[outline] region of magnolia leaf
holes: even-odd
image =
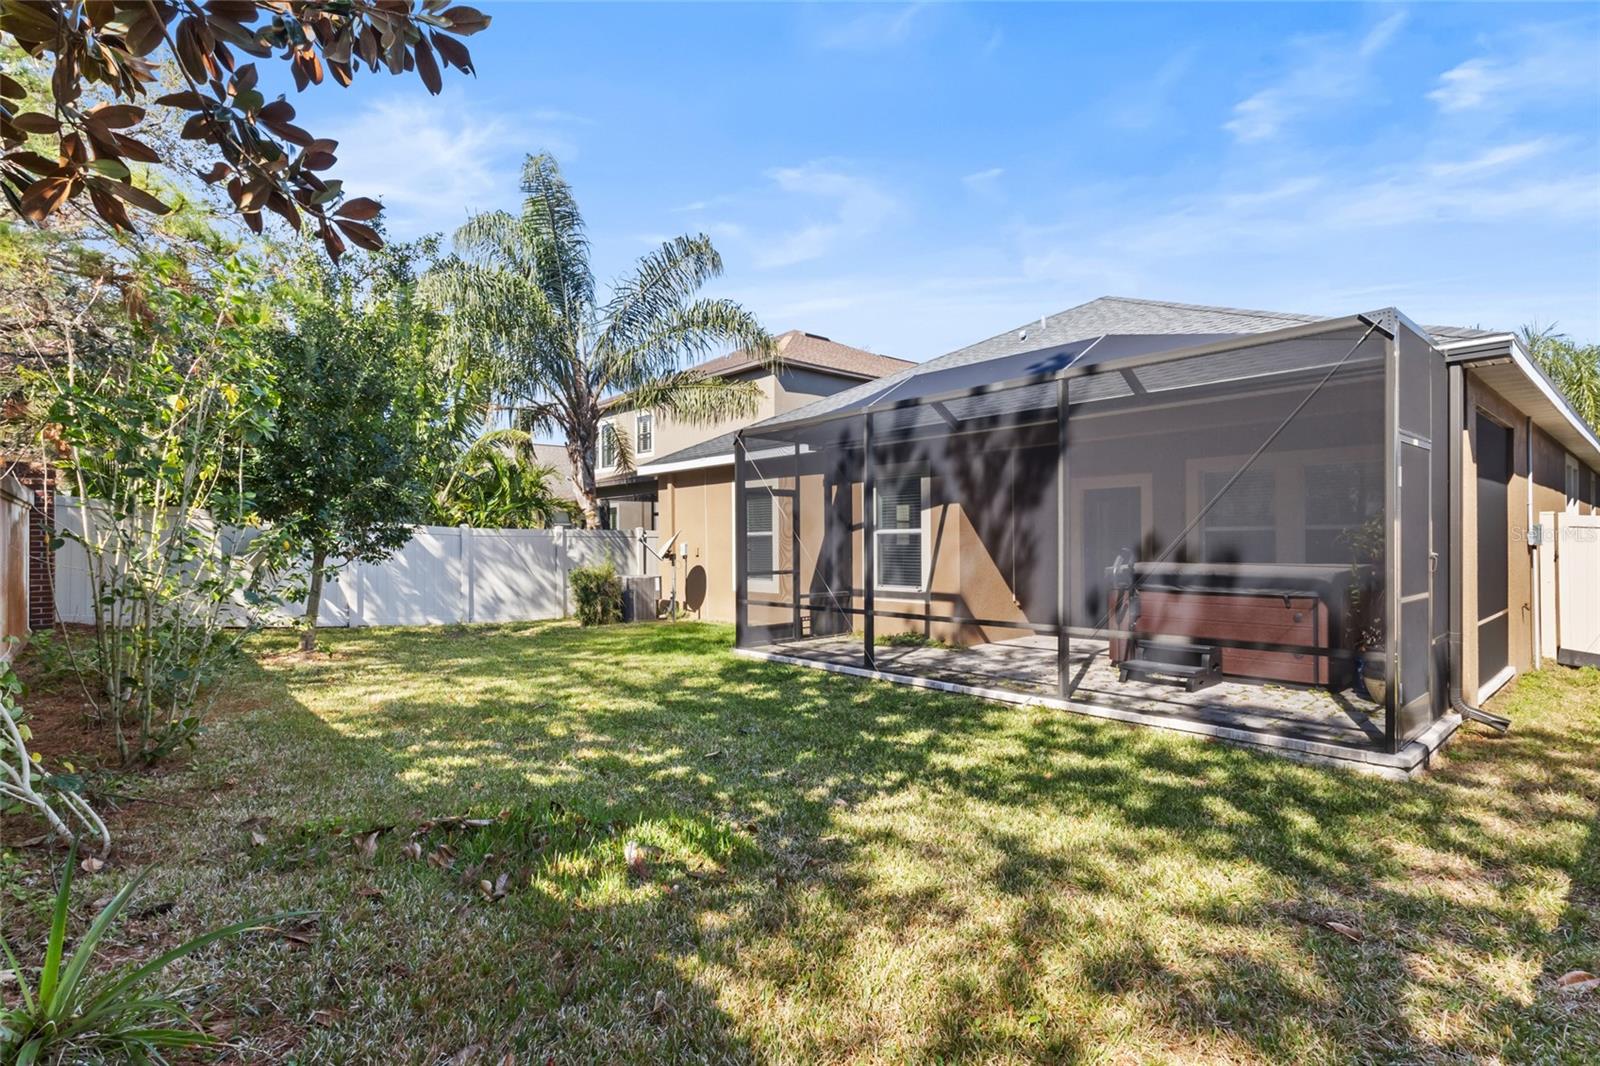
[[[1572,970],[1562,975],[1556,982],[1557,986],[1562,992],[1570,994],[1583,994],[1600,987],[1600,978],[1590,972],[1582,970]]]
[[[1365,939],[1363,934],[1356,928],[1337,921],[1330,920],[1323,923],[1325,927],[1353,942],[1360,943]]]
[[[366,197],[359,197],[345,201],[335,213],[337,217],[360,222],[369,221],[377,216],[382,210],[382,205],[376,200]]]

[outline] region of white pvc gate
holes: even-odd
[[[1539,549],[1538,564],[1540,591],[1541,653],[1569,666],[1600,665],[1600,516],[1547,512],[1541,516],[1541,526],[1548,532]]]

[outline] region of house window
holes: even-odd
[[[1375,551],[1381,556],[1382,545],[1381,517],[1385,490],[1382,464],[1378,462],[1306,465],[1305,470],[1305,560],[1309,563],[1348,563],[1373,561]]]
[[[601,424],[600,431],[599,454],[599,467],[603,470],[611,470],[617,466],[618,457],[614,423],[608,421]]]
[[[746,573],[748,586],[752,591],[777,591],[777,576],[774,572],[777,568],[776,517],[775,498],[769,489],[761,485],[751,485],[746,495]]]
[[[1565,482],[1566,512],[1571,513],[1577,513],[1579,502],[1581,498],[1580,477],[1580,467],[1575,457],[1568,454],[1565,458]]]
[[[920,477],[884,478],[876,485],[875,539],[875,585],[883,589],[919,592],[924,590],[923,545],[923,517],[926,480]]]
[[[642,456],[652,454],[654,450],[653,443],[653,412],[639,412],[636,416],[635,447],[636,453]]]
[[[1272,471],[1247,471],[1239,477],[1203,518],[1201,551],[1204,562],[1276,562],[1275,480]],[[1203,474],[1201,482],[1202,493],[1201,506],[1210,503],[1228,484],[1232,472],[1218,471]]]

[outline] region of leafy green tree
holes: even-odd
[[[613,396],[632,409],[661,411],[686,422],[707,422],[754,412],[760,393],[754,384],[703,375],[691,365],[718,348],[741,346],[773,364],[778,356],[770,338],[752,314],[733,301],[699,296],[703,284],[721,274],[722,262],[707,236],[680,236],[642,258],[602,302],[595,285],[584,222],[571,190],[551,155],[528,156],[522,175],[523,206],[520,214],[498,211],[474,216],[454,234],[457,253],[424,278],[424,291],[451,315],[450,345],[463,366],[486,368],[482,378],[496,401],[510,408],[518,429],[563,433],[586,524],[599,525],[594,461],[602,427],[602,402]],[[623,468],[631,466],[632,444],[622,432],[609,429]]]
[[[411,262],[425,248],[397,246],[338,267],[310,254],[302,256],[282,294],[288,302],[288,321],[268,338],[267,348],[276,373],[280,401],[271,436],[251,453],[247,474],[263,518],[300,548],[310,567],[301,647],[314,649],[323,580],[349,561],[381,562],[408,541],[411,528],[427,516],[432,471],[440,450],[439,420],[447,402],[430,351],[440,323],[417,299]]]
[[[444,479],[434,493],[433,516],[440,524],[465,525],[481,528],[543,528],[554,524],[559,517],[574,518],[575,507],[561,493],[556,470],[538,461],[532,436],[523,430],[504,429],[486,433],[457,455],[445,469]]]
[[[1524,325],[1520,335],[1535,362],[1541,367],[1589,426],[1600,433],[1600,344],[1578,344],[1551,326]]]
[[[122,761],[155,760],[193,737],[200,721],[195,706],[202,689],[234,652],[256,619],[251,607],[270,545],[255,553],[234,551],[223,525],[243,526],[256,521],[253,500],[240,484],[241,456],[268,426],[276,399],[256,341],[268,321],[260,265],[247,256],[218,257],[193,245],[151,246],[128,259],[126,272],[92,269],[105,257],[51,244],[35,257],[27,241],[6,244],[5,274],[28,278],[56,263],[85,269],[68,287],[46,286],[46,297],[25,307],[44,316],[39,324],[8,323],[28,357],[23,377],[28,414],[17,429],[40,461],[55,463],[75,500],[57,502],[57,535],[80,544],[86,557],[93,622],[84,690],[96,717],[112,729]]]

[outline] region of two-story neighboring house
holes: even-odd
[[[775,374],[743,350],[701,364],[701,372],[755,383],[761,394],[755,411],[750,416],[706,424],[682,423],[661,412],[609,409],[606,416],[633,446],[634,473],[619,473],[617,457],[604,443],[595,465],[603,524],[610,528],[643,528],[659,530],[661,542],[676,534],[679,601],[691,615],[718,620],[733,619],[733,434],[745,426],[782,414],[866,382],[907,369],[913,363],[841,344],[819,335],[792,330],[775,338],[782,366]],[[663,595],[669,590],[672,574],[663,574]]]

